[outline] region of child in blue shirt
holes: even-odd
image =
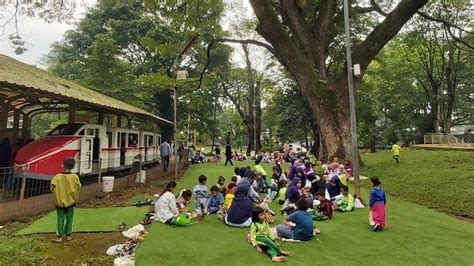
[[[304,198],[300,198],[296,203],[298,210],[285,218],[285,224],[281,224],[276,226],[276,230],[278,235],[283,238],[303,241],[307,241],[312,239],[313,235],[315,229],[313,225],[313,220],[311,214],[307,212],[308,208],[307,202]],[[291,221],[294,225],[290,224]]]
[[[211,187],[210,192],[211,190],[211,195],[207,202],[208,210],[210,214],[213,214],[218,212],[223,205],[224,203],[224,198],[222,194],[220,193],[219,192],[219,188],[215,185]]]
[[[209,196],[208,190],[206,185],[207,177],[203,175],[200,175],[198,179],[199,184],[193,187],[193,193],[195,200],[195,204],[198,223],[199,222],[203,221],[204,218],[207,213],[207,203]]]

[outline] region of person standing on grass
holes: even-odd
[[[208,212],[208,208],[207,203],[210,196],[206,185],[207,179],[207,177],[203,175],[200,175],[198,179],[199,184],[195,186],[194,185],[193,192],[195,200],[195,209],[197,216],[198,223],[199,222],[203,222],[204,218]]]
[[[160,154],[162,158],[163,166],[163,171],[167,172],[168,171],[168,167],[170,162],[171,148],[170,144],[168,143],[166,139],[165,139],[163,143],[160,146],[159,151],[160,149]]]
[[[398,145],[396,141],[394,141],[391,149],[393,156],[394,159],[396,160],[397,164],[401,162],[399,162],[400,152],[401,152],[404,150]]]
[[[56,174],[52,179],[50,187],[52,191],[57,214],[57,238],[52,241],[56,243],[61,243],[63,235],[66,234],[66,240],[68,241],[72,240],[73,222],[74,208],[78,200],[78,194],[81,184],[78,176],[71,172],[75,165],[75,160],[72,158],[66,158],[63,162],[63,173]]]
[[[220,164],[221,158],[221,150],[219,145],[216,145],[214,150],[215,152],[215,160],[216,164]]]
[[[232,167],[233,166],[232,157],[232,150],[231,146],[229,142],[228,141],[226,147],[225,151],[226,159],[225,166],[227,166],[228,161]]]
[[[373,177],[369,180],[371,180],[373,187],[370,193],[370,199],[369,206],[370,204],[369,218],[369,222],[372,227],[374,232],[384,229],[386,221],[385,209],[386,201],[386,196],[384,190],[379,186],[382,184],[378,177]]]

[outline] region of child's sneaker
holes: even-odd
[[[66,239],[66,241],[72,241],[73,240],[72,236],[67,236]]]

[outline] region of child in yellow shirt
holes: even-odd
[[[72,240],[73,222],[74,208],[78,200],[78,194],[81,184],[78,176],[71,171],[74,169],[75,163],[74,158],[66,158],[63,162],[63,172],[56,175],[52,178],[50,188],[53,196],[58,218],[57,219],[57,238],[53,240],[53,242],[60,243],[64,234],[65,234],[68,241]]]
[[[226,209],[229,209],[233,200],[233,199],[235,196],[236,184],[234,183],[230,183],[228,186],[229,192],[226,194],[224,202],[224,205]]]

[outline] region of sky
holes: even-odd
[[[18,19],[18,26],[21,35],[26,44],[27,51],[21,55],[16,55],[8,37],[10,34],[14,33],[14,24],[10,23],[6,26],[2,35],[2,31],[0,28],[0,53],[11,57],[28,64],[34,65],[41,68],[47,68],[42,62],[42,58],[50,51],[50,45],[55,42],[61,41],[65,32],[74,28],[74,21],[67,23],[63,22],[61,23],[57,22],[49,23],[40,18],[29,17],[25,15],[21,15]],[[83,17],[86,11],[86,8],[95,4],[96,0],[81,0],[77,2],[77,7],[74,14],[74,19],[79,20]],[[4,7],[0,7],[0,25],[5,23],[5,18],[9,18],[13,10],[12,5]]]

